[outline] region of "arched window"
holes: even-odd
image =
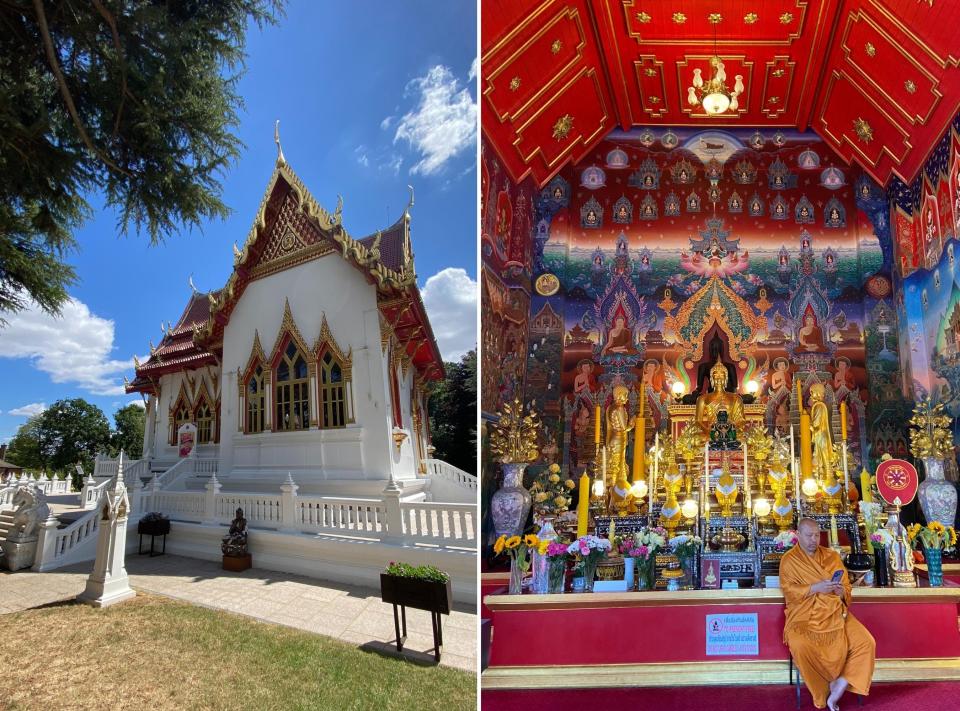
[[[403,427],[402,418],[402,411],[400,399],[399,380],[397,371],[398,367],[393,358],[390,359],[390,377],[391,395],[393,419],[394,427],[399,428]]]
[[[197,440],[198,444],[207,444],[213,441],[213,417],[211,409],[206,399],[202,399],[196,410],[197,430]]]
[[[291,340],[282,354],[276,367],[275,410],[274,429],[280,431],[291,431],[309,428],[309,386],[308,369],[306,357],[298,348],[295,342]]]
[[[258,364],[251,374],[246,384],[246,433],[258,433],[263,431],[264,427],[265,406],[264,373],[262,366]]]
[[[343,427],[347,424],[346,391],[344,369],[336,358],[328,350],[321,359],[319,368],[320,378],[320,427],[325,428],[332,428]]]
[[[181,402],[174,412],[172,433],[171,431],[171,445],[176,445],[177,433],[180,427],[185,424],[192,422],[192,415],[190,409],[185,403]]]

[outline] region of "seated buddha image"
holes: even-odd
[[[608,332],[606,342],[601,352],[601,355],[606,355],[610,353],[621,354],[634,354],[637,352],[633,345],[633,334],[631,328],[627,325],[625,317],[621,315],[616,317],[613,325]]]
[[[593,225],[597,224],[598,220],[597,213],[593,210],[589,210],[586,215],[585,220],[586,224]]]
[[[618,209],[617,214],[617,218],[622,221],[626,221],[628,216],[626,207],[622,205]]]
[[[778,216],[783,216],[785,211],[783,204],[779,203],[777,203],[775,207],[775,214]]]
[[[803,324],[798,331],[798,341],[800,346],[800,350],[808,352],[822,352],[826,350],[824,345],[822,329],[818,326],[816,317],[809,305],[803,317]]]
[[[710,371],[710,392],[700,395],[696,400],[695,420],[704,434],[714,442],[714,434],[725,443],[736,441],[736,429],[740,427],[744,420],[744,410],[743,401],[739,394],[727,391],[728,373],[726,366],[718,357]]]

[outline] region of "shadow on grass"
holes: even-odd
[[[432,653],[428,653],[405,649],[401,652],[398,651],[394,643],[375,641],[371,641],[358,646],[358,648],[363,651],[376,654],[381,657],[397,659],[401,659],[419,666],[428,667],[434,667],[439,666]]]

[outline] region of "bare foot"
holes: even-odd
[[[838,711],[839,706],[838,703],[843,694],[847,688],[848,684],[847,680],[842,676],[828,684],[831,692],[827,700],[827,705],[830,711]]]

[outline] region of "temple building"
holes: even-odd
[[[904,525],[955,522],[960,380],[960,268],[960,70],[955,31],[960,5],[909,0],[822,0],[766,3],[587,0],[490,0],[481,6],[481,415],[486,434],[481,452],[482,578],[490,662],[482,677],[484,708],[515,704],[513,690],[538,689],[538,705],[563,704],[561,687],[790,683],[778,567],[802,517],[820,524],[823,548],[838,552],[854,589],[852,610],[877,639],[876,681],[945,679],[913,659],[928,653],[909,628],[925,589],[940,586],[933,552],[914,567],[912,548],[922,549]],[[534,533],[567,543],[595,535],[613,547],[597,561],[574,545],[555,581],[537,553],[528,576],[519,575],[501,536]],[[723,613],[746,615],[749,644],[724,646]],[[960,634],[951,628],[942,635],[949,678],[960,679]],[[647,562],[630,553],[660,526],[665,540]],[[878,564],[869,535],[879,531],[889,558]],[[607,699],[644,709],[643,695]],[[960,601],[947,583],[946,616]],[[904,488],[902,497],[885,487],[890,475]],[[518,489],[529,490],[531,501],[517,505]],[[730,608],[715,610],[711,590]],[[936,429],[939,445],[923,445]]]
[[[426,385],[443,377],[443,364],[416,284],[408,209],[390,227],[362,239],[353,239],[341,225],[339,209],[331,215],[320,206],[286,163],[278,162],[243,249],[235,249],[233,271],[224,287],[208,293],[194,292],[177,320],[143,363],[137,363],[136,376],[126,389],[148,396],[144,451],[154,470],[166,470],[195,445],[194,457],[218,459],[219,479],[227,486],[279,484],[291,473],[305,490],[373,492],[391,480],[405,487],[422,487],[430,443],[426,407]]]

